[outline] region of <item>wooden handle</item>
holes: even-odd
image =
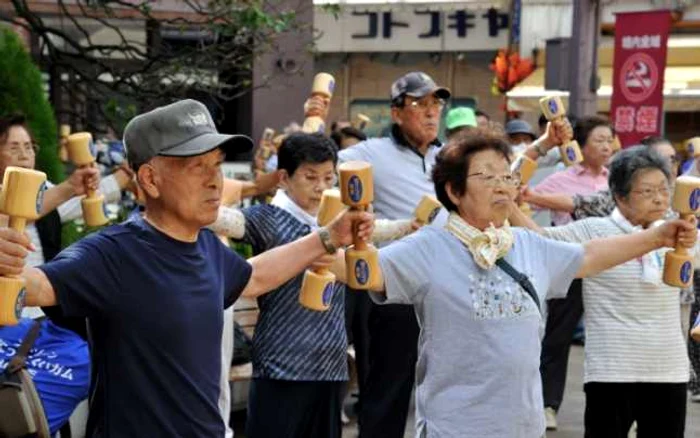
[[[15,216],[11,216],[9,219],[9,228],[10,228],[17,231],[21,233],[24,233],[26,226],[26,219],[21,217]]]

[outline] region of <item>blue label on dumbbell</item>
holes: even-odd
[[[350,198],[353,202],[359,202],[362,198],[363,192],[363,188],[362,183],[360,179],[357,175],[352,175],[348,181],[348,187],[347,187]]]
[[[693,269],[691,262],[687,261],[682,264],[680,272],[680,276],[681,282],[685,284],[690,282],[691,276]]]
[[[691,209],[691,210],[695,211],[696,210],[700,207],[700,189],[696,187],[691,193],[689,197],[689,205]]]
[[[439,213],[440,211],[440,207],[437,207],[431,212],[428,218],[428,223],[432,223],[435,218]]]
[[[552,115],[556,115],[558,112],[558,107],[557,103],[555,99],[550,99],[548,102],[548,108],[550,112]]]
[[[360,285],[363,285],[367,283],[369,279],[369,268],[367,262],[361,259],[356,262],[355,267],[355,278]]]
[[[334,94],[335,82],[334,80],[330,80],[328,84],[328,89],[330,94]]]
[[[333,289],[334,283],[330,281],[325,287],[322,294],[322,304],[327,307],[330,303],[333,295]]]
[[[23,287],[19,292],[16,300],[15,307],[15,317],[16,319],[20,319],[22,311],[25,306],[26,294],[26,289]]]
[[[43,182],[37,194],[36,203],[36,210],[37,214],[41,214],[41,209],[43,204],[44,194],[47,188],[47,186],[45,182]]]
[[[576,159],[576,152],[572,146],[567,146],[566,149],[566,155],[568,159],[570,162],[574,162]]]

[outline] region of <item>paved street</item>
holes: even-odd
[[[581,438],[583,434],[583,415],[585,400],[582,381],[583,373],[583,347],[572,346],[569,365],[569,373],[565,398],[559,414],[559,431],[547,433],[547,438]],[[689,403],[686,425],[686,437],[700,437],[700,403]],[[357,436],[355,423],[344,428],[343,438],[353,438]],[[413,438],[413,416],[409,420],[409,426],[405,438]],[[635,437],[632,433],[629,437]]]

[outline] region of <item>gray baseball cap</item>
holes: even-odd
[[[178,101],[170,105],[159,107],[151,111],[134,117],[127,125],[124,132],[124,144],[129,162],[133,164],[142,164],[157,156],[189,157],[203,154],[220,147],[226,152],[244,152],[253,148],[253,141],[245,135],[230,135],[218,133],[211,116],[205,105],[195,100],[188,99]]]
[[[390,97],[393,104],[400,98],[404,96],[409,96],[419,98],[432,94],[441,99],[447,100],[451,97],[451,93],[449,89],[437,86],[433,79],[425,73],[421,72],[410,72],[401,77],[394,82],[391,87],[391,93]]]

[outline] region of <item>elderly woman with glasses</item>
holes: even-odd
[[[479,131],[452,139],[438,155],[433,171],[436,194],[451,215],[445,228],[427,227],[379,252],[381,280],[373,288],[372,298],[379,303],[413,304],[421,327],[417,368],[416,416],[418,437],[446,437],[451,436],[540,438],[545,430],[539,364],[543,320],[538,305],[553,294],[564,294],[572,278],[591,276],[664,246],[692,246],[697,233],[693,225],[677,220],[636,233],[612,236],[583,244],[558,242],[523,229],[510,229],[507,220],[513,209],[519,178],[509,172],[509,146],[499,137]]]
[[[681,323],[678,288],[665,285],[662,281],[664,250],[657,249],[597,275],[585,279],[583,283],[586,335],[584,388],[586,394],[585,437],[626,437],[633,422],[637,422],[639,436],[684,437],[687,385],[689,374],[688,358]],[[670,201],[672,175],[669,161],[652,149],[641,146],[622,150],[610,164],[609,186],[617,207],[608,217],[584,219],[565,226],[544,229],[545,236],[567,242],[588,242],[594,239],[629,237],[660,230],[657,224],[667,213]]]
[[[585,371],[586,412],[585,416],[586,436],[603,436],[626,437],[632,422],[637,421],[639,433],[648,436],[682,437],[685,423],[687,381],[690,374],[679,305],[678,289],[664,285],[661,280],[663,265],[663,251],[653,251],[636,260],[631,261],[584,281],[583,292],[587,333]],[[590,218],[563,227],[549,228],[542,231],[546,236],[571,242],[581,242],[603,237],[634,234],[654,227],[655,223],[668,214],[672,178],[669,160],[655,150],[640,146],[620,152],[610,165],[610,188],[616,207],[608,217]]]

